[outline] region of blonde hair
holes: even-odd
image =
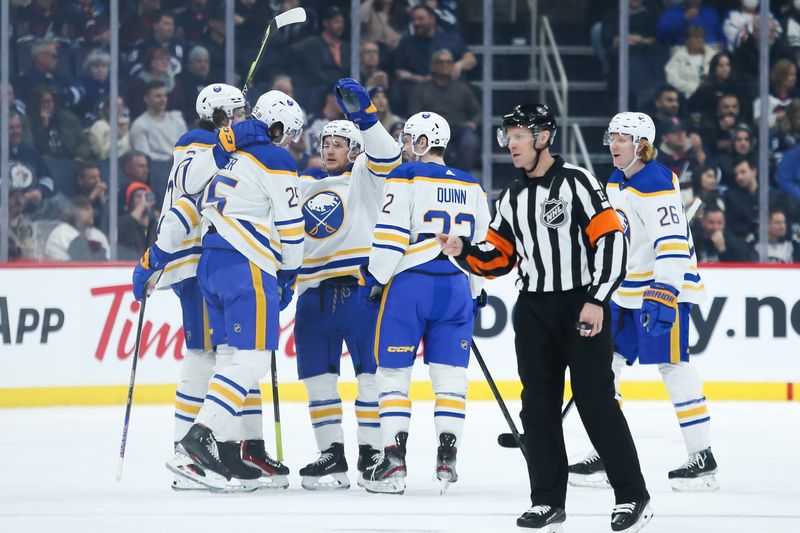
[[[648,139],[641,139],[638,146],[637,150],[639,154],[640,159],[643,163],[647,163],[653,160],[655,160],[658,154],[658,150],[652,145]]]

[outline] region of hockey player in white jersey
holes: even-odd
[[[219,169],[206,188],[202,198],[203,232],[201,257],[197,269],[200,286],[208,308],[212,344],[226,343],[233,350],[228,364],[215,371],[194,424],[177,446],[182,460],[168,462],[169,469],[213,489],[223,489],[231,478],[262,481],[267,467],[275,478],[272,486],[287,487],[288,469],[279,463],[263,465],[252,457],[252,442],[260,439],[241,434],[250,431],[261,438],[260,396],[258,383],[268,370],[268,350],[277,349],[279,329],[279,278],[291,278],[302,263],[303,220],[299,209],[296,170],[292,156],[281,146],[297,140],[302,130],[303,112],[295,101],[279,91],[271,91],[260,97],[253,109],[253,117],[265,125],[264,136],[246,148],[235,146],[235,138],[228,139],[234,146],[225,154],[216,154]],[[225,443],[230,441],[242,444],[229,452],[244,460],[250,469],[237,472],[230,468]],[[257,423],[246,429],[237,421],[249,414],[256,414]]]
[[[717,465],[711,450],[709,434],[710,418],[700,379],[695,369],[689,362],[688,342],[691,306],[705,299],[705,289],[698,271],[692,236],[682,205],[677,176],[655,160],[657,152],[653,146],[656,132],[652,119],[644,113],[626,112],[613,116],[603,141],[608,145],[616,168],[607,185],[608,198],[622,222],[629,245],[626,277],[611,299],[612,323],[615,351],[613,366],[617,391],[622,369],[638,360],[642,364],[656,364],[673,403],[688,453],[687,463],[667,474],[672,488],[679,491],[715,490],[718,486],[716,479]],[[607,482],[602,459],[593,451],[585,460],[569,467],[569,479],[573,485],[604,486]]]
[[[399,166],[389,174],[383,191],[384,197],[374,233],[368,268],[362,269],[366,292],[373,301],[381,297],[374,346],[378,369],[377,374],[383,455],[380,462],[362,474],[365,486],[370,492],[404,493],[406,471],[405,448],[409,430],[411,411],[409,392],[412,369],[420,342],[424,340],[424,360],[428,365],[435,395],[434,420],[438,444],[436,475],[445,491],[449,483],[457,481],[456,452],[460,445],[465,415],[467,384],[466,376],[480,279],[468,275],[442,253],[436,234],[463,236],[477,243],[485,240],[490,218],[486,196],[478,180],[466,172],[445,165],[443,157],[451,133],[445,118],[433,112],[421,112],[408,119],[403,132],[404,148],[417,160]]]
[[[213,156],[224,159],[231,148],[227,140],[233,134],[241,147],[245,147],[254,141],[254,127],[239,126],[245,117],[245,98],[238,88],[217,82],[206,87],[197,96],[196,109],[199,117],[195,128],[184,134],[175,145],[172,168],[168,180],[159,223],[157,239],[134,269],[133,280],[134,297],[138,300],[154,286],[160,289],[172,288],[181,304],[186,350],[176,393],[174,440],[176,445],[186,435],[202,405],[215,364],[215,348],[220,354],[225,352],[226,346],[212,346],[209,331],[207,309],[196,278],[196,269],[200,256],[200,214],[197,202],[199,195],[218,169]],[[177,490],[189,490],[206,488],[176,475],[171,488]]]
[[[349,487],[342,426],[343,407],[337,387],[343,341],[347,346],[358,383],[358,395],[355,402],[359,451],[357,467],[359,474],[375,461],[381,447],[377,390],[375,382],[376,363],[373,354],[374,328],[378,311],[376,306],[365,306],[357,297],[359,266],[367,263],[375,225],[383,196],[382,191],[386,175],[400,164],[400,148],[380,123],[367,91],[355,80],[343,77],[334,89],[338,101],[349,120],[330,121],[321,132],[319,145],[326,172],[320,177],[301,175],[301,204],[305,222],[304,259],[296,284],[298,297],[294,331],[297,353],[298,374],[308,392],[310,417],[320,455],[318,459],[301,469],[302,486],[309,490],[345,489]]]

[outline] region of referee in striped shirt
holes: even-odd
[[[636,450],[627,423],[615,398],[608,301],[625,275],[626,243],[619,218],[610,205],[598,180],[590,173],[548,152],[557,131],[555,119],[545,105],[520,105],[504,117],[497,140],[510,151],[514,165],[525,172],[501,194],[485,243],[473,244],[461,237],[438,235],[444,254],[452,255],[461,266],[478,275],[491,278],[509,273],[517,265],[519,296],[513,318],[518,371],[523,385],[521,417],[526,440],[532,507],[516,521],[520,527],[542,528],[564,521],[568,466],[560,415],[564,392],[565,368],[569,366],[574,399],[590,439],[604,461],[617,504],[612,513],[612,531],[636,530],[641,527],[642,511],[649,501]]]

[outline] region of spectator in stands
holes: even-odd
[[[664,80],[664,65],[667,60],[667,51],[656,41],[656,30],[658,19],[657,13],[646,6],[642,0],[629,0],[630,13],[629,34],[630,102],[637,107],[650,100],[654,91]],[[609,95],[612,102],[616,102],[618,89],[619,7],[608,12],[602,22],[602,39],[608,53],[610,67],[609,86]]]
[[[122,174],[119,181],[118,208],[120,214],[124,212],[126,207],[126,199],[129,195],[129,189],[131,194],[137,188],[139,183],[143,183],[151,187],[150,176],[150,161],[145,153],[133,150],[122,156],[119,160],[119,167]]]
[[[12,177],[8,198],[8,217],[9,221],[8,228],[9,259],[13,260],[34,258],[36,253],[36,244],[34,234],[34,226],[31,220],[25,215],[26,195],[31,189],[34,183],[32,174],[20,179],[10,173]],[[0,225],[0,239],[4,238],[3,233],[4,228]],[[0,205],[0,214],[4,206]]]
[[[769,113],[768,118],[768,123],[770,128],[775,127],[777,118],[784,116],[786,109],[797,95],[796,85],[797,83],[797,65],[788,59],[779,59],[772,67],[770,74],[770,82],[768,104]],[[755,98],[753,105],[753,114],[754,120],[757,124],[761,114],[760,98]]]
[[[237,0],[235,3],[235,37],[237,45],[237,52],[241,47],[248,48],[252,48],[260,46],[264,31],[264,24],[276,15],[271,7],[269,2],[265,2],[256,0]]]
[[[168,64],[168,72],[173,78],[182,71],[185,60],[185,48],[182,42],[176,38],[175,18],[170,12],[160,11],[152,15],[151,35],[139,42],[134,50],[129,56],[128,60],[131,67],[130,73],[131,77],[135,77],[146,67],[148,51],[152,49],[163,49],[167,52]]]
[[[210,11],[207,26],[199,44],[208,51],[210,60],[210,80],[224,80],[225,74],[225,10],[224,4],[219,4]]]
[[[361,60],[360,69],[360,74],[364,87],[379,86],[388,87],[389,83],[388,74],[380,68],[380,50],[377,43],[369,41],[363,41],[361,45],[361,51],[360,56]]]
[[[175,22],[176,26],[176,37],[183,42],[198,42],[201,38],[204,31],[208,24],[209,14],[209,0],[190,0],[185,10],[176,16]]]
[[[102,50],[94,49],[88,55],[84,61],[82,74],[80,80],[84,95],[82,102],[76,109],[76,113],[84,126],[89,126],[99,118],[99,107],[106,98],[110,90],[110,80],[109,76],[110,64],[110,55]]]
[[[295,162],[298,171],[304,170],[308,167],[308,162],[311,156],[307,152],[307,137],[302,134],[298,143],[291,142],[286,148],[292,156]]]
[[[390,50],[394,50],[398,45],[405,30],[406,20],[405,2],[401,0],[364,0],[360,6],[361,36],[362,42],[369,41],[383,44]]]
[[[744,158],[734,163],[735,183],[730,186],[723,196],[725,203],[728,226],[733,234],[749,243],[753,243],[758,230],[759,190],[758,169],[754,162]],[[775,191],[769,191],[769,205],[778,205],[779,201]]]
[[[714,156],[718,156],[723,153],[731,149],[733,128],[741,122],[741,109],[738,97],[734,94],[724,94],[719,98],[713,116],[705,116],[701,121],[700,129],[702,138],[708,152]]]
[[[58,95],[60,103],[67,108],[72,108],[79,104],[83,96],[82,88],[76,81],[68,79],[57,73],[58,59],[58,46],[51,42],[38,42],[32,46],[31,55],[31,66],[25,73],[17,78],[14,82],[17,92],[25,101],[28,107],[36,87],[43,86],[48,87],[52,93]]]
[[[123,260],[138,260],[155,240],[158,215],[155,210],[156,200],[151,188],[143,183],[139,183],[135,187],[129,188],[125,203],[126,211],[118,220],[118,259]]]
[[[75,0],[64,5],[65,28],[66,37],[74,44],[79,43],[85,46],[100,46],[110,41],[109,22],[109,15],[105,3],[98,0]]]
[[[714,7],[703,5],[703,0],[686,0],[680,4],[670,7],[663,12],[659,18],[656,33],[659,40],[665,45],[670,47],[684,44],[684,38],[689,36],[687,32],[688,28],[692,26],[703,28],[706,43],[717,50],[724,47],[721,22],[717,11]]]
[[[734,52],[743,43],[757,31],[759,0],[740,0],[740,4],[739,9],[734,9],[729,12],[723,24],[723,31],[728,50]],[[775,23],[777,30],[777,22],[770,13],[770,20]]]
[[[722,185],[728,187],[735,183],[734,163],[744,158],[754,161],[756,156],[755,151],[757,140],[753,133],[752,128],[743,122],[735,126],[731,132],[732,140],[728,149],[718,154],[716,160],[721,172]]]
[[[310,155],[318,153],[319,145],[319,137],[326,124],[333,120],[337,120],[344,119],[345,117],[340,107],[332,90],[324,93],[324,105],[320,113],[309,116],[306,122],[308,126],[305,130],[306,142],[306,152]]]
[[[703,27],[695,26],[689,26],[686,33],[685,45],[677,46],[670,59],[665,66],[666,80],[681,92],[685,98],[690,98],[700,85],[700,81],[708,74],[711,60],[715,53],[714,49],[706,44]]]
[[[785,113],[776,119],[776,126],[770,133],[770,151],[775,163],[780,163],[784,153],[796,145],[800,142],[800,99],[794,99],[786,109]]]
[[[350,43],[344,38],[345,20],[342,12],[337,6],[329,6],[324,9],[321,18],[322,30],[319,35],[309,36],[291,47],[291,53],[293,58],[292,77],[296,84],[295,88],[298,92],[298,98],[301,102],[306,100],[319,101],[322,94],[330,91],[339,79],[350,74]]]
[[[753,252],[744,242],[726,229],[726,214],[717,206],[712,204],[704,206],[702,217],[699,223],[694,223],[693,236],[696,256],[699,262],[711,263],[726,262],[747,262],[755,259]]]
[[[783,209],[775,207],[770,209],[768,224],[768,241],[766,249],[767,261],[771,263],[800,263],[800,242],[793,239],[788,235],[788,231],[787,216]],[[760,243],[756,243],[755,248],[756,252],[760,254],[764,248]]]
[[[174,144],[187,129],[186,123],[183,119],[180,111],[166,111],[167,101],[167,92],[166,85],[160,81],[151,81],[147,84],[144,100],[148,110],[134,120],[130,130],[131,147],[144,153],[153,160],[160,161],[171,161]]]
[[[293,97],[294,91],[292,79],[287,75],[280,74],[273,79],[272,90],[278,90],[286,94],[291,97]]]
[[[709,66],[708,75],[688,101],[688,112],[694,115],[702,115],[715,108],[718,99],[724,94],[736,94],[740,101],[742,101],[741,88],[735,77],[732,67],[731,55],[727,52],[721,52],[712,57]]]
[[[669,85],[665,85],[660,87],[653,102],[654,111],[652,117],[655,123],[671,121],[674,118],[679,118],[681,115],[679,91],[673,86]]]
[[[54,96],[47,87],[38,87],[33,91],[29,118],[35,147],[41,155],[45,155],[58,159],[88,159],[91,155],[91,150],[84,134],[79,120],[74,114],[66,110],[61,109],[56,105]]]
[[[54,182],[51,171],[37,150],[31,145],[22,142],[22,127],[21,116],[12,111],[9,116],[9,156],[12,169],[10,173],[13,176],[30,176],[31,186],[25,186],[24,203],[38,209],[44,198],[53,194],[54,190]]]
[[[400,137],[402,133],[405,126],[405,121],[401,119],[400,121],[392,125],[388,130],[389,134],[396,140],[400,141]]]
[[[693,185],[695,198],[699,198],[703,203],[703,205],[714,205],[725,212],[725,204],[719,188],[721,177],[721,173],[719,168],[709,165],[701,165],[694,175]]]
[[[68,201],[64,201],[58,214],[60,222],[50,233],[47,239],[44,250],[45,258],[57,261],[106,261],[109,257],[109,244],[106,235],[94,226],[95,217],[90,200],[84,196],[78,195]]]
[[[794,57],[796,63],[800,61],[800,0],[789,3],[789,8],[781,17],[780,24],[781,30],[787,44],[792,50]]]
[[[210,74],[211,69],[210,62],[210,57],[207,49],[198,45],[191,49],[188,56],[188,68],[184,69],[176,78],[176,91],[180,91],[180,97],[176,99],[181,102],[181,109],[184,119],[187,124],[193,124],[197,117],[196,108],[196,99],[202,89],[211,83]]]
[[[121,21],[120,28],[120,45],[123,50],[131,50],[135,44],[145,39],[151,35],[153,19],[161,11],[161,0],[138,0],[134,2],[127,3],[128,9],[123,9],[120,17]]]
[[[733,65],[738,79],[742,81],[745,89],[752,95],[758,94],[758,79],[760,56],[760,40],[759,36],[761,28],[760,19],[755,19],[753,33],[747,36],[743,42],[736,48]],[[779,59],[793,60],[793,52],[782,41],[777,38],[778,23],[771,17],[769,23],[769,59],[770,65],[774,65]]]
[[[458,21],[456,13],[458,7],[457,0],[423,0],[419,3],[431,9],[435,15],[437,24],[444,32],[451,33],[460,33]]]
[[[102,180],[100,168],[96,163],[90,162],[86,162],[78,167],[75,174],[75,190],[77,194],[87,199],[94,213],[93,220],[101,227],[107,231],[109,218],[108,194],[108,184]]]
[[[15,92],[13,84],[9,83],[8,89],[9,105],[9,113],[12,115],[16,114],[20,121],[20,125],[22,130],[21,137],[21,142],[28,145],[32,145],[33,141],[29,123],[26,115],[27,107],[25,103],[16,98]]]
[[[109,158],[110,149],[111,127],[109,98],[106,96],[101,105],[99,111],[100,117],[86,131],[87,138],[92,152],[92,157],[97,160],[105,160]],[[117,155],[121,156],[131,150],[129,131],[130,121],[129,116],[129,112],[125,105],[124,98],[118,97],[118,118],[117,122],[118,126]]]
[[[388,96],[387,96],[385,87],[381,86],[377,86],[375,87],[369,87],[368,92],[370,97],[377,110],[377,114],[380,122],[387,131],[395,124],[401,121],[402,119],[393,113],[390,108]]]
[[[454,78],[452,71],[454,64],[453,56],[448,49],[441,49],[433,52],[431,64],[432,79],[414,87],[409,100],[409,115],[422,111],[430,111],[441,114],[448,122],[451,130],[451,137],[447,148],[453,164],[457,161],[459,167],[469,172],[475,168],[476,162],[480,155],[480,140],[477,130],[481,115],[481,107],[475,95],[467,83]]]
[[[14,27],[14,33],[19,43],[25,42],[34,39],[38,39],[50,41],[67,38],[68,32],[66,26],[67,22],[64,11],[56,0],[33,0],[29,2],[11,2],[11,8],[17,7],[12,12],[11,21]]]
[[[777,182],[779,190],[783,199],[791,204],[793,208],[789,215],[793,221],[800,221],[800,210],[795,206],[800,205],[800,144],[786,152],[777,167]]]
[[[673,117],[661,123],[658,129],[661,140],[658,150],[657,161],[663,164],[672,170],[678,178],[683,203],[686,207],[693,202],[693,179],[699,169],[705,162],[706,156],[702,146],[702,141],[697,133],[687,134],[687,130],[682,120],[677,117]]]
[[[183,106],[181,101],[182,89],[176,90],[176,79],[169,71],[169,57],[166,48],[151,48],[144,55],[144,69],[140,71],[136,78],[131,81],[128,91],[128,102],[132,116],[139,116],[145,108],[144,96],[150,83],[156,81],[163,83],[168,96],[167,109],[179,109]]]

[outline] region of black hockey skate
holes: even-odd
[[[302,477],[301,484],[304,489],[314,491],[344,489],[351,487],[347,474],[348,467],[345,456],[343,443],[333,443],[331,447],[321,452],[318,459],[298,471]]]
[[[357,465],[357,469],[359,473],[357,477],[357,483],[359,487],[364,487],[364,480],[362,475],[368,468],[373,467],[382,459],[382,452],[367,444],[361,444],[359,447],[359,456]]]
[[[455,447],[456,439],[455,435],[448,433],[443,433],[439,435],[440,445],[437,451],[437,457],[436,476],[440,483],[440,494],[444,494],[451,483],[455,483],[458,479],[458,475],[456,469],[456,460],[457,448]]]
[[[370,466],[362,475],[365,489],[369,492],[376,493],[403,494],[405,490],[405,478],[407,474],[405,458],[406,452],[406,442],[408,438],[408,433],[400,432],[395,437],[396,444],[392,446],[387,446],[374,466]]]
[[[517,527],[529,528],[542,533],[562,533],[563,529],[561,524],[566,520],[566,515],[563,508],[546,505],[534,505],[525,512],[517,520]]]
[[[569,466],[568,470],[569,474],[569,484],[575,486],[597,488],[606,488],[610,486],[605,470],[604,462],[594,449],[584,460]]]
[[[649,505],[649,496],[641,500],[614,505],[615,506],[612,512],[611,523],[611,527],[612,531],[622,531],[628,533],[633,533],[642,529],[653,517],[653,513]]]
[[[241,442],[241,457],[244,462],[249,465],[259,469],[261,473],[259,480],[260,488],[270,488],[285,489],[289,487],[288,477],[290,470],[284,464],[274,459],[266,452],[264,440],[247,440]]]
[[[210,429],[198,424],[194,424],[186,435],[178,444],[176,451],[176,457],[166,463],[167,468],[174,473],[200,484],[214,491],[224,491],[228,482],[232,479],[232,475],[228,467],[221,461],[218,444]]]
[[[261,476],[261,470],[244,462],[241,455],[241,442],[232,441],[230,442],[218,442],[220,460],[229,470],[232,478],[228,483],[224,491],[227,492],[252,492],[256,490],[260,487],[258,480]]]
[[[208,487],[195,482],[182,475],[174,474],[171,486],[172,490],[179,491],[179,492],[186,491],[208,490]],[[175,461],[180,462],[182,456],[177,452],[178,442],[174,442],[175,452],[173,459]]]
[[[679,468],[669,472],[668,476],[670,484],[673,490],[690,492],[695,491],[709,491],[718,490],[719,486],[716,479],[717,468],[717,464],[710,447],[704,450],[690,455],[686,463]]]

